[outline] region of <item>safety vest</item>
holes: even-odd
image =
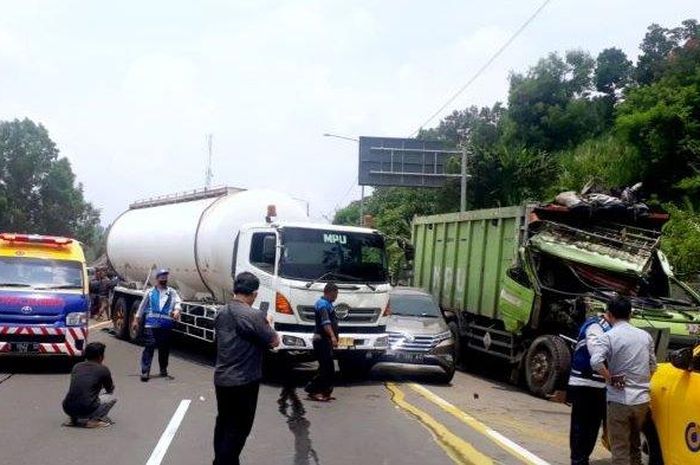
[[[149,291],[148,298],[149,299],[145,310],[145,327],[150,328],[172,328],[173,324],[172,317],[170,316],[173,305],[173,297],[174,289],[168,287],[166,290],[162,291],[155,287]],[[167,294],[167,298],[162,308],[160,306],[160,292],[164,292]]]
[[[577,342],[574,351],[572,359],[571,377],[586,379],[598,382],[605,382],[604,378],[592,369],[590,361],[591,357],[586,342],[587,338],[586,333],[589,327],[595,324],[599,325],[605,333],[613,328],[608,321],[601,317],[596,316],[590,318],[584,322],[579,331]]]

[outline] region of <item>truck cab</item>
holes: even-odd
[[[341,334],[339,351],[346,354],[352,351],[361,353],[382,352],[387,348],[386,321],[388,315],[389,281],[384,238],[379,232],[365,228],[299,223],[281,223],[272,225],[245,225],[241,230],[236,248],[234,274],[244,271],[250,271],[260,278],[261,285],[255,306],[273,316],[275,329],[281,334],[281,345],[278,350],[292,352],[311,350],[314,330],[314,304],[322,294],[324,285],[332,280],[340,287],[336,308]]]
[[[0,238],[0,355],[53,355],[79,358],[83,356],[87,338],[88,310],[89,304],[87,274],[84,253],[79,243],[74,239],[53,236],[1,233]]]

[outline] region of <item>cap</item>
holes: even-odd
[[[169,274],[169,270],[167,269],[159,269],[156,273],[156,278],[157,278],[163,275],[167,275]]]

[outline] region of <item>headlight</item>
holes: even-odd
[[[438,343],[439,343],[450,340],[452,339],[452,335],[451,331],[448,330],[441,333],[435,336],[437,344]]]
[[[294,336],[287,335],[283,335],[282,339],[282,343],[286,346],[293,347],[305,347],[306,345],[304,339]]]
[[[87,316],[85,312],[75,312],[69,313],[66,317],[66,326],[84,326],[87,322]]]

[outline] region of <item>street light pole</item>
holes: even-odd
[[[360,212],[360,216],[359,220],[360,226],[364,226],[364,199],[365,187],[363,184],[361,187]],[[359,144],[359,139],[357,138],[346,136],[329,133],[324,133],[323,136],[328,137],[340,139],[354,142]]]

